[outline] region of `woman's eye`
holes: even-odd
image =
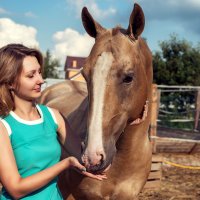
[[[34,76],[35,75],[31,74],[26,77],[30,78],[33,78]]]
[[[123,83],[126,83],[127,84],[132,82],[133,80],[133,74],[127,74],[129,75],[125,75],[125,77],[123,79]]]

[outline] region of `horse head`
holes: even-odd
[[[145,121],[147,113],[149,90],[152,80],[151,58],[151,54],[146,44],[140,36],[143,31],[145,24],[145,20],[143,12],[141,8],[138,4],[134,4],[133,10],[130,16],[129,25],[127,29],[116,27],[112,29],[106,29],[96,22],[88,11],[86,7],[83,8],[82,13],[82,19],[83,25],[86,31],[90,36],[95,38],[95,43],[83,68],[82,73],[87,83],[89,104],[88,119],[88,132],[82,159],[89,172],[90,171],[95,172],[104,170],[109,164],[111,164],[117,150],[117,144],[126,127],[132,124],[136,125]]]

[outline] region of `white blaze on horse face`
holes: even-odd
[[[93,104],[92,108],[91,121],[89,125],[88,144],[87,148],[86,149],[86,154],[89,158],[91,161],[93,165],[98,164],[102,157],[101,155],[105,155],[105,153],[103,147],[103,117],[104,99],[108,73],[109,73],[114,58],[113,57],[111,52],[103,52],[99,57],[94,68],[93,79],[92,78],[93,84]]]

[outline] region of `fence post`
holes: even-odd
[[[156,84],[153,84],[152,87],[152,91],[151,108],[151,114],[150,131],[150,136],[157,136],[157,121],[159,109],[160,99],[160,93],[161,95],[160,89],[159,91]],[[156,153],[156,142],[154,138],[152,141],[153,149],[153,153]]]
[[[200,90],[198,90],[196,96],[195,108],[196,112],[195,113],[195,117],[194,130],[196,130],[200,131],[199,119],[200,113]]]

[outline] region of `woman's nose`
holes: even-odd
[[[41,74],[38,74],[38,83],[43,84],[44,82],[44,80]]]

